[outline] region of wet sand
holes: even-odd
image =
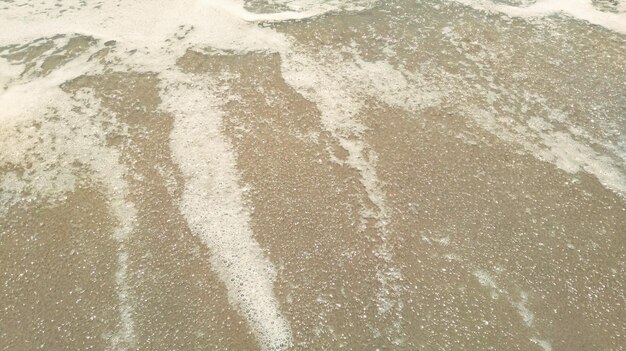
[[[0,345],[3,350],[284,350],[621,350],[626,333],[626,219],[624,142],[626,115],[624,35],[563,16],[528,18],[508,17],[455,3],[395,1],[354,10],[338,9],[302,20],[246,23],[241,33],[269,33],[268,50],[231,50],[193,41],[194,27],[183,27],[157,51],[167,66],[161,71],[137,64],[142,51],[129,52],[126,44],[78,34],[0,47],[1,59],[23,71],[16,75],[0,72],[0,96],[15,93],[14,87],[35,82],[36,92],[54,97],[35,110],[35,100],[26,100],[22,113],[0,112],[0,212]],[[246,4],[251,12],[293,11],[289,5],[258,1]]]

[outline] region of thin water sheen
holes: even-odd
[[[626,334],[626,0],[351,0],[139,0],[135,1],[11,0],[0,2],[0,350],[568,350],[622,350]]]

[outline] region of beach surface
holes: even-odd
[[[624,350],[626,337],[626,0],[349,0],[138,0],[132,1],[0,0],[0,350],[528,350],[547,351]]]

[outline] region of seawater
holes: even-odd
[[[228,349],[241,350],[335,349],[452,350],[485,349],[538,350],[620,350],[626,330],[624,236],[626,225],[626,2],[591,0],[324,1],[320,0],[48,1],[14,1],[0,2],[0,276],[0,344],[6,350],[59,349],[148,350]]]

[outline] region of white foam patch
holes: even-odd
[[[347,47],[342,48],[341,52],[326,50],[320,59],[306,54],[306,48],[296,48],[283,53],[282,75],[287,82],[309,99],[316,102],[322,112],[330,117],[322,120],[330,128],[343,134],[343,138],[353,134],[362,134],[365,130],[357,116],[368,103],[368,97],[374,97],[389,105],[411,111],[416,111],[427,106],[434,106],[440,103],[442,96],[437,90],[432,90],[428,81],[422,75],[397,68],[384,60],[372,62],[363,60],[354,49]],[[342,53],[353,55],[352,59],[344,61]],[[329,64],[320,66],[320,60]]]
[[[621,196],[626,198],[626,153],[624,137],[614,132],[623,129],[622,116],[613,116],[595,125],[591,115],[581,116],[588,119],[576,122],[572,118],[582,118],[572,116],[548,103],[546,97],[535,92],[496,83],[489,73],[491,69],[485,65],[485,59],[494,53],[484,50],[472,53],[465,53],[466,58],[472,60],[480,69],[480,73],[489,83],[488,88],[477,90],[479,98],[473,97],[475,103],[460,106],[462,112],[472,118],[479,126],[495,135],[505,142],[521,147],[525,152],[540,160],[548,162],[568,173],[573,174],[584,171],[596,177],[603,186]],[[443,34],[462,51],[467,51],[458,33],[447,27]],[[458,82],[462,87],[465,82]]]
[[[494,280],[490,274],[486,271],[482,270],[477,270],[474,272],[474,276],[478,279],[478,282],[484,287],[488,288],[491,292],[491,296],[493,299],[497,299],[499,295],[499,290]]]
[[[539,339],[534,337],[529,340],[539,346],[543,351],[552,351],[552,347],[550,342],[545,340]]]
[[[286,49],[288,44],[282,35],[265,28],[259,28],[255,22],[270,22],[303,19],[338,10],[356,10],[358,6],[341,5],[337,2],[320,3],[316,6],[293,6],[298,10],[274,13],[254,13],[246,10],[242,0],[182,0],[174,2],[163,0],[107,1],[94,4],[64,0],[61,6],[66,12],[55,11],[58,0],[41,0],[34,6],[30,1],[17,0],[0,14],[0,47],[11,44],[29,42],[42,37],[52,37],[60,33],[88,35],[104,41],[115,40],[120,52],[124,53],[123,60],[125,65],[137,70],[162,71],[172,66],[177,58],[183,55],[188,48],[196,45],[240,52]]]
[[[60,85],[71,79],[84,74],[93,69],[93,65],[87,62],[88,55],[83,55],[49,74],[48,76],[42,77],[31,77],[23,78],[19,77],[23,65],[11,65],[6,60],[0,59],[0,67],[7,67],[4,69],[6,85],[3,92],[0,95],[0,105],[3,109],[0,115],[0,123],[5,124],[16,124],[35,117],[41,116],[45,110],[49,108],[64,93],[59,90]],[[0,77],[3,72],[0,70]]]
[[[127,282],[128,260],[126,242],[135,225],[136,213],[134,205],[126,200],[129,188],[124,180],[126,169],[120,164],[118,151],[106,146],[104,131],[99,124],[103,119],[103,112],[92,92],[83,89],[71,98],[57,86],[50,85],[45,96],[50,99],[37,100],[29,98],[27,107],[21,116],[15,109],[9,108],[10,101],[0,99],[0,111],[11,111],[13,119],[3,119],[0,129],[0,167],[12,165],[22,168],[20,174],[13,172],[4,173],[0,178],[0,213],[6,213],[12,205],[27,204],[37,201],[59,202],[64,200],[67,193],[74,190],[76,185],[82,178],[89,177],[105,187],[112,213],[118,222],[113,237],[118,245],[117,267],[115,277],[120,322],[119,327],[110,338],[112,350],[127,349],[133,345],[134,329],[133,310],[129,295],[129,287]]]
[[[21,67],[14,65],[10,64],[7,60],[0,58],[0,94],[2,94],[8,87],[11,82],[19,76],[22,71]]]
[[[453,0],[478,9],[502,13],[514,17],[542,17],[560,13],[563,13],[576,19],[586,21],[592,24],[598,25],[621,34],[626,34],[626,12],[610,12],[602,11],[594,6],[592,0],[539,0],[528,6],[514,6],[498,3],[492,0]],[[620,9],[624,6],[622,2]]]
[[[341,9],[338,2],[321,6],[296,6],[297,10],[270,14],[257,14],[244,10],[243,1],[229,0],[183,0],[174,2],[162,0],[108,1],[93,4],[76,0],[44,0],[34,3],[22,0],[3,5],[0,15],[0,47],[31,42],[41,38],[51,38],[59,34],[72,35],[76,33],[95,38],[102,49],[104,41],[116,41],[107,58],[108,69],[165,72],[172,67],[188,48],[197,46],[239,52],[272,50],[285,53],[290,45],[284,36],[266,28],[261,28],[254,22],[302,19]],[[195,94],[179,84],[178,96],[163,95],[177,115],[177,126],[172,141],[172,150],[188,180],[182,206],[192,228],[214,252],[214,264],[228,288],[230,299],[245,316],[265,349],[285,349],[292,343],[288,322],[281,315],[272,291],[275,272],[252,237],[248,223],[249,217],[243,205],[234,163],[234,156],[229,146],[219,134],[219,114],[208,114],[215,126],[205,124],[207,115],[197,108],[211,103],[203,100],[206,91],[198,86]],[[25,123],[65,98],[59,87],[62,83],[87,73],[96,73],[104,68],[95,60],[88,62],[82,58],[65,64],[47,77],[19,77],[23,64],[0,63],[0,104],[4,109],[0,119],[11,138],[0,140],[4,145],[2,156],[6,162],[23,161],[19,144],[39,147],[46,144],[35,141],[40,131],[32,130],[29,137],[7,129],[20,123]],[[113,233],[121,248],[116,279],[120,304],[121,327],[110,339],[112,349],[131,349],[134,329],[129,291],[126,287],[128,256],[123,245],[131,233],[136,215],[132,205],[125,201],[126,186],[120,176],[124,171],[115,158],[115,150],[82,145],[79,137],[70,143],[74,147],[83,146],[81,155],[77,150],[61,158],[69,163],[76,157],[86,162],[101,181],[109,181],[111,208],[122,226]],[[45,162],[35,158],[37,170],[31,178],[19,178],[15,172],[7,172],[0,181],[3,190],[0,196],[0,204],[5,210],[19,201],[27,201],[26,192],[57,197],[73,189],[76,179],[69,167],[54,166],[48,169]],[[46,122],[45,128],[55,128],[50,134],[70,134],[68,127],[53,126]],[[190,156],[181,145],[194,146],[198,153]],[[201,140],[207,133],[215,136],[213,140]],[[173,108],[173,103],[180,103],[179,108]]]
[[[11,64],[3,59],[0,74],[6,84],[0,92],[0,166],[14,165],[26,170],[18,175],[15,171],[4,173],[0,178],[0,214],[7,212],[10,207],[18,203],[26,204],[43,200],[50,202],[63,201],[67,193],[74,190],[81,177],[91,177],[106,188],[110,208],[118,223],[113,234],[118,246],[117,265],[115,275],[116,292],[118,301],[119,328],[108,337],[111,350],[126,350],[134,345],[134,332],[133,309],[129,293],[127,240],[134,228],[136,217],[136,210],[133,204],[126,200],[129,188],[123,178],[126,171],[119,161],[119,153],[114,149],[106,147],[104,131],[98,123],[102,121],[103,111],[93,93],[84,90],[71,97],[62,91],[60,86],[67,81],[90,71],[94,67],[87,59],[96,48],[91,48],[88,52],[44,77],[21,77],[24,64]],[[90,175],[86,174],[72,165],[77,162],[86,168]],[[111,116],[107,116],[107,121],[111,121]]]
[[[424,89],[418,76],[411,76],[396,69],[385,61],[367,62],[355,55],[353,60],[347,61],[341,59],[341,52],[325,52],[321,61],[333,64],[319,65],[320,59],[305,54],[301,51],[293,50],[282,54],[282,75],[286,82],[310,101],[315,102],[321,113],[321,121],[324,129],[330,133],[348,154],[346,160],[340,160],[334,155],[330,155],[331,160],[347,165],[359,172],[361,182],[374,209],[364,208],[361,211],[363,225],[369,219],[374,219],[376,230],[382,241],[375,254],[384,262],[383,268],[376,274],[381,286],[377,294],[379,315],[387,317],[400,314],[403,308],[403,303],[400,298],[400,287],[398,282],[402,279],[401,272],[394,266],[393,255],[389,241],[390,232],[388,226],[390,215],[383,186],[376,172],[377,153],[363,140],[363,133],[368,129],[360,120],[360,114],[367,105],[368,97],[377,98],[394,107],[398,107],[413,111],[423,106],[437,104],[439,96]],[[401,340],[401,326],[397,323],[393,323],[394,340]],[[353,50],[345,47],[345,51],[355,54]]]
[[[290,327],[280,311],[278,303],[272,291],[276,273],[272,264],[264,255],[258,243],[254,240],[250,224],[250,215],[244,204],[243,194],[236,168],[235,156],[231,146],[222,134],[222,113],[219,108],[220,102],[207,87],[213,85],[209,79],[168,73],[168,78],[163,80],[163,107],[175,116],[175,122],[171,137],[171,147],[174,157],[185,177],[185,187],[180,206],[194,234],[201,238],[211,251],[212,263],[228,290],[229,300],[248,320],[262,347],[267,350],[286,350],[293,344]]]
[[[540,333],[534,325],[535,315],[529,307],[529,293],[522,291],[519,294],[519,300],[514,299],[506,287],[499,287],[491,273],[487,271],[479,269],[474,271],[473,274],[481,285],[486,288],[491,292],[491,297],[495,299],[502,295],[505,300],[514,308],[516,309],[524,324],[533,335],[529,340],[534,343],[543,348],[544,351],[551,351],[551,344],[549,341],[539,338]]]
[[[353,0],[349,1],[341,0],[266,0],[267,4],[277,7],[284,7],[288,8],[294,12],[301,13],[315,13],[320,14],[332,12],[343,11],[349,12],[354,11],[362,11],[373,7],[380,1],[376,0]]]
[[[495,117],[499,115],[494,111],[483,110],[476,108],[470,108],[469,115],[483,128],[493,133],[501,139],[521,146],[528,152],[539,159],[553,164],[567,173],[574,173],[585,171],[595,176],[602,185],[623,197],[626,197],[626,175],[623,162],[624,155],[616,148],[610,144],[580,133],[574,134],[558,130],[549,122],[545,119],[537,116],[531,117],[527,123],[518,122],[510,118],[504,117]],[[610,152],[600,154],[589,145],[600,145]],[[560,123],[566,125],[570,123],[564,113],[555,112],[562,117]]]
[[[103,111],[92,92],[83,89],[71,97],[61,90],[60,85],[74,78],[98,70],[88,58],[100,47],[90,47],[86,52],[45,76],[22,75],[27,62],[12,62],[0,58],[0,112],[0,151],[0,165],[12,165],[26,169],[19,175],[15,172],[4,173],[0,179],[0,213],[6,212],[12,206],[18,203],[29,203],[43,200],[54,203],[65,199],[65,194],[74,190],[77,182],[86,177],[105,186],[112,214],[118,222],[113,234],[118,246],[117,265],[115,275],[116,291],[118,302],[119,327],[108,336],[111,350],[126,350],[134,345],[134,331],[133,310],[127,281],[128,263],[127,240],[134,228],[136,216],[135,205],[126,200],[129,188],[123,178],[127,171],[119,161],[119,153],[114,149],[106,147],[104,131],[99,123],[104,119],[114,123],[114,118]],[[54,39],[52,47],[39,57],[47,57],[52,50],[63,47],[68,43],[69,36]],[[85,170],[75,167],[76,162],[86,169],[90,174],[84,174]]]
[[[424,77],[393,66],[384,60],[372,62],[362,59],[354,48],[350,46],[342,47],[341,52],[328,50],[320,52],[320,58],[307,53],[307,48],[296,47],[281,53],[282,61],[281,69],[284,80],[308,100],[315,102],[321,113],[322,126],[328,131],[348,154],[347,159],[341,160],[331,153],[330,159],[341,164],[349,166],[359,172],[361,184],[374,208],[361,208],[361,223],[363,227],[369,219],[375,219],[375,228],[381,240],[375,254],[384,262],[376,276],[380,284],[377,294],[377,304],[379,315],[385,318],[400,317],[404,306],[401,296],[400,282],[402,278],[401,272],[394,264],[393,254],[390,243],[390,231],[388,227],[390,216],[383,185],[377,174],[376,166],[378,155],[364,140],[362,135],[368,130],[360,119],[370,100],[378,100],[391,106],[413,112],[427,106],[433,106],[439,104],[442,96],[436,91],[430,90]],[[392,322],[388,332],[395,343],[401,344],[403,339],[402,326],[399,318]],[[351,55],[351,59],[345,60],[343,54]]]
[[[234,16],[248,22],[276,22],[292,20],[300,20],[320,15],[329,11],[333,8],[327,8],[323,6],[318,6],[298,9],[298,11],[285,11],[269,13],[255,13],[247,11],[242,5],[241,3],[229,0],[202,0],[209,6],[218,6],[232,14]]]
[[[124,2],[103,2],[97,6],[76,6],[73,10],[64,13],[35,11],[24,1],[16,1],[8,10],[4,10],[0,18],[0,46],[31,41],[43,37],[51,37],[60,33],[78,33],[106,41],[115,40],[118,51],[123,54],[123,65],[142,71],[160,71],[172,66],[177,58],[183,55],[186,49],[195,45],[210,46],[214,48],[240,51],[261,50],[286,44],[281,36],[248,22],[256,20],[281,20],[290,16],[278,13],[274,19],[271,14],[257,16],[244,10],[242,2],[225,0],[205,1],[201,0],[161,1],[140,0]],[[37,8],[45,7],[45,3],[52,7],[53,1],[43,1]]]
[[[529,327],[533,327],[534,318],[534,314],[528,307],[528,294],[524,292],[520,292],[520,300],[517,304],[516,302],[516,307],[525,324]]]

